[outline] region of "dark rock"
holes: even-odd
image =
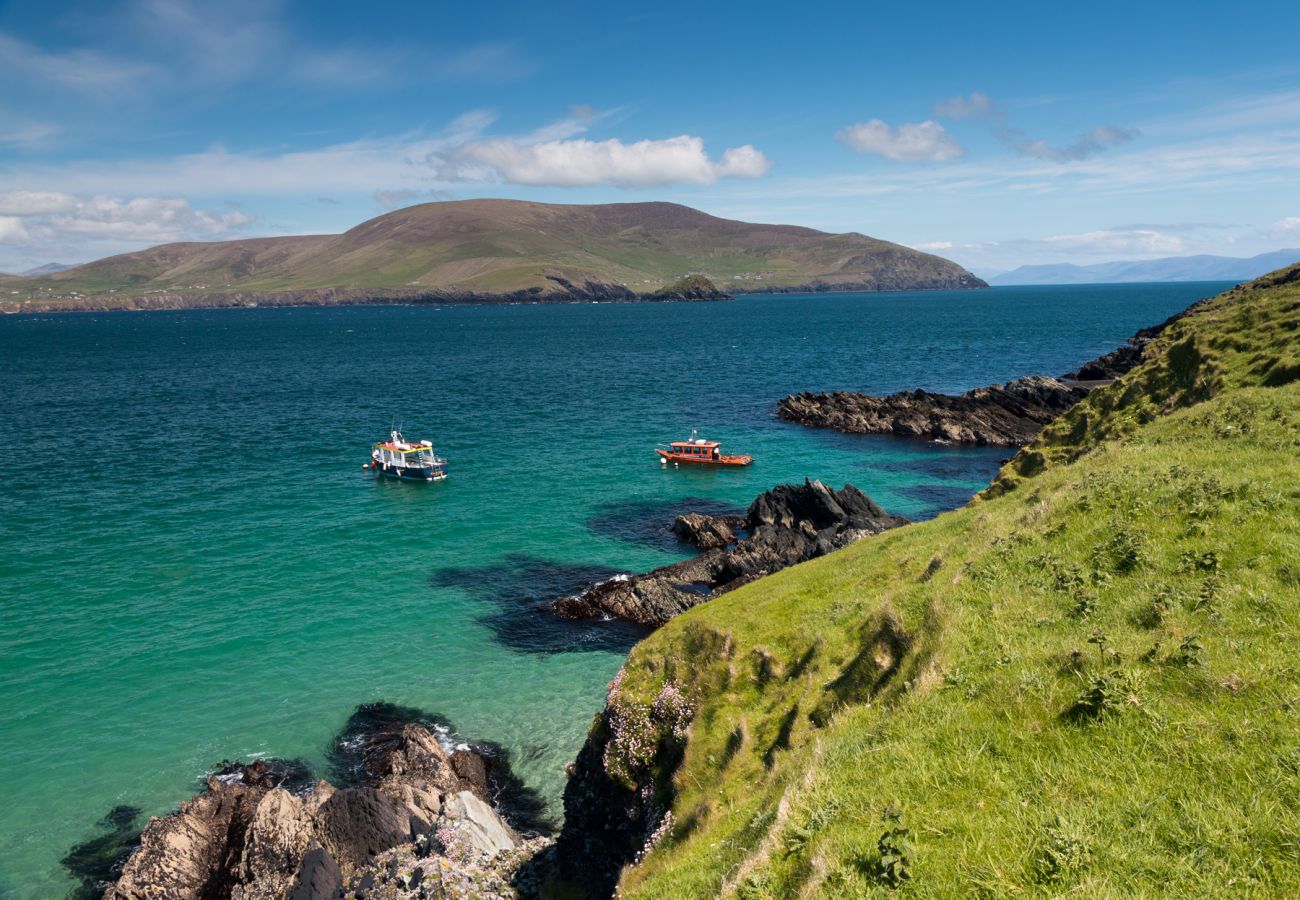
[[[976,445],[1022,446],[1032,440],[1045,424],[1075,404],[1087,394],[1087,388],[1043,376],[1027,376],[1008,383],[977,389],[955,396],[918,390],[879,397],[848,392],[822,393],[800,393],[783,398],[778,405],[778,416],[806,425],[862,434],[889,434]]]
[[[575,618],[617,617],[654,628],[689,608],[761,576],[843,547],[859,538],[907,522],[901,517],[891,516],[851,484],[836,492],[817,481],[807,481],[803,486],[782,485],[762,495],[752,503],[742,524],[751,534],[727,546],[711,548],[695,558],[635,576],[615,576],[580,593],[553,601],[553,608],[559,615]]]
[[[483,757],[477,753],[462,749],[455,749],[450,757],[450,764],[463,789],[470,791],[482,799],[487,800],[490,795],[488,772],[488,766]]]
[[[728,516],[722,517],[690,512],[676,517],[671,529],[678,537],[680,541],[691,544],[700,549],[705,550],[724,547],[736,541],[735,529],[747,527],[747,520],[742,517]]]
[[[403,730],[409,724],[419,725],[434,734],[451,734],[451,723],[445,717],[416,708],[380,701],[358,705],[331,744],[326,754],[334,783],[341,787],[373,785],[387,773],[388,754],[400,744]]]
[[[1160,324],[1141,329],[1119,348],[1085,364],[1075,371],[1062,376],[1064,379],[1083,382],[1113,380],[1122,376],[1142,362],[1147,345],[1171,325],[1199,308],[1206,301],[1202,300],[1172,316]]]
[[[305,856],[290,900],[333,900],[340,894],[343,883],[343,876],[336,862],[330,853],[316,843]]]
[[[335,792],[320,809],[316,818],[316,829],[319,841],[343,867],[350,868],[362,865],[378,854],[412,840],[409,814],[401,801],[381,793],[373,788],[347,788]]]
[[[255,760],[250,763],[224,760],[217,765],[211,774],[224,781],[237,780],[249,785],[267,788],[282,787],[293,793],[304,793],[314,785],[315,779],[309,765],[302,759],[268,758]]]
[[[607,898],[612,896],[622,867],[633,860],[643,844],[645,835],[646,803],[641,793],[613,778],[606,771],[603,758],[608,729],[603,725],[592,730],[577,757],[564,792],[565,823],[556,843],[555,854],[560,876],[563,880],[577,884],[588,898]]]
[[[717,288],[714,283],[704,276],[696,274],[687,276],[677,280],[652,293],[641,295],[641,299],[651,300],[702,301],[728,300],[732,298]]]

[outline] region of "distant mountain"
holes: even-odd
[[[442,302],[605,297],[622,300],[653,293],[689,274],[702,274],[727,292],[985,288],[985,283],[951,261],[856,233],[831,234],[799,226],[755,224],[718,218],[684,206],[666,203],[558,205],[507,200],[469,200],[431,203],[401,209],[364,222],[343,234],[266,238],[206,243],[176,243],[112,257],[34,279],[6,279],[0,302],[31,308],[99,308],[406,301]]]
[[[23,276],[39,276],[51,274],[68,270],[74,268],[74,265],[52,262],[25,271],[20,274]]]
[[[1202,255],[1133,261],[1120,261],[1081,266],[1066,263],[1022,266],[1014,270],[989,277],[989,283],[995,285],[1068,284],[1097,283],[1207,281],[1248,280],[1300,261],[1300,249],[1275,251],[1248,258]]]

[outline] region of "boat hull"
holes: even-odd
[[[374,473],[390,478],[417,481],[439,481],[447,478],[447,470],[445,466],[422,467],[399,467],[372,461],[371,469]]]
[[[665,461],[669,462],[701,466],[722,467],[741,467],[748,466],[752,461],[752,457],[746,456],[723,456],[717,459],[706,457],[694,457],[683,455],[678,455],[665,451],[656,449],[656,453]]]

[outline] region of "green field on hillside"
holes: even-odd
[[[1147,361],[1112,386],[1098,390],[1016,457],[988,496],[934,520],[892,531],[767,578],[689,611],[637,647],[610,702],[633,718],[675,684],[697,709],[682,747],[666,732],[653,762],[618,764],[633,780],[674,796],[664,838],[621,879],[624,897],[1081,896],[1294,896],[1300,894],[1300,305],[1300,266],[1222,295],[1174,325],[1148,350]]]

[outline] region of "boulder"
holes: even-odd
[[[378,854],[412,840],[412,817],[404,803],[373,788],[346,788],[335,792],[319,809],[314,822],[314,831],[319,841],[330,853],[344,871],[363,865]]]
[[[462,791],[448,797],[444,805],[442,825],[456,832],[461,840],[477,851],[488,856],[515,849],[519,842],[519,837],[501,818],[492,807],[468,791]]]
[[[141,836],[141,845],[126,861],[121,876],[105,893],[107,900],[153,900],[227,895],[238,880],[238,867],[245,834],[266,791],[263,787],[209,777],[205,792],[185,803],[172,816],[152,818]]]
[[[688,543],[702,550],[721,548],[735,542],[737,538],[734,529],[744,527],[747,521],[740,517],[722,517],[690,512],[676,517],[671,529],[681,541]]]
[[[694,558],[635,576],[621,576],[602,582],[578,594],[553,600],[552,607],[560,616],[571,618],[617,617],[654,628],[698,604],[756,578],[834,550],[860,538],[905,523],[906,519],[888,514],[852,484],[837,492],[818,481],[807,481],[802,485],[782,485],[757,497],[740,524],[751,532],[748,537],[708,550]]]
[[[335,900],[341,892],[343,881],[342,873],[332,856],[318,843],[313,842],[304,857],[296,882],[290,895],[290,900]]]
[[[238,874],[240,882],[232,891],[233,900],[280,900],[295,886],[309,847],[316,843],[312,831],[312,823],[302,801],[282,788],[277,787],[267,792],[258,805],[247,830]]]
[[[233,900],[321,900],[338,896],[347,877],[365,877],[368,864],[387,851],[408,846],[446,826],[464,846],[489,856],[516,847],[519,838],[489,804],[493,780],[509,779],[503,758],[488,759],[471,749],[458,749],[449,755],[427,727],[387,717],[387,706],[379,724],[365,734],[359,762],[349,756],[348,774],[359,773],[361,784],[339,788],[320,780],[307,792],[308,777],[299,765],[225,763],[208,779],[205,791],[181,806],[174,815],[151,820],[117,882],[108,889],[107,898],[174,900],[229,897]],[[287,784],[301,785],[301,797],[286,788]],[[358,710],[374,714],[374,704]]]

